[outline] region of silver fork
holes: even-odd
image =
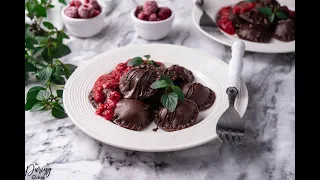
[[[203,8],[204,1],[202,0],[196,0],[195,3],[202,11],[203,13],[201,17],[200,16],[200,20],[199,24],[200,26],[209,27],[216,28],[217,26],[215,22],[206,12]]]
[[[226,93],[227,93],[229,100],[229,106],[219,119],[216,128],[216,132],[220,141],[224,141],[228,143],[234,144],[238,144],[242,143],[245,129],[242,121],[240,116],[234,107],[234,103],[239,92],[241,85],[241,74],[243,66],[243,56],[245,48],[245,45],[243,41],[238,40],[233,43],[232,48],[232,57],[229,63],[228,86]]]

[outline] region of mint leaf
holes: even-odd
[[[55,58],[60,58],[64,56],[69,54],[71,51],[69,47],[63,44],[58,44],[60,45],[56,45],[58,46],[52,50],[52,57]]]
[[[33,106],[30,110],[31,112],[38,111],[42,110],[45,106],[42,102],[37,102],[37,103],[33,105]]]
[[[161,75],[160,80],[165,80],[170,87],[173,86],[174,86],[174,84],[171,79],[167,76],[165,75]]]
[[[61,77],[58,77],[54,75],[53,77],[52,75],[51,82],[52,82],[57,85],[64,85],[66,83],[65,79],[60,76]]]
[[[28,90],[27,96],[27,100],[34,99],[35,99],[38,94],[40,90],[45,90],[45,88],[43,87],[37,86],[35,86],[33,87]]]
[[[258,8],[258,11],[263,14],[268,16],[272,14],[272,9],[267,7],[262,7]]]
[[[148,55],[145,55],[143,56],[149,60],[149,58],[152,56]]]
[[[174,92],[178,95],[178,99],[182,101],[184,100],[184,95],[182,91],[179,86],[174,86],[172,87],[173,91]]]
[[[35,86],[31,88],[30,88],[27,93],[27,96],[26,101],[27,99],[25,106],[25,110],[29,110],[39,101],[36,98],[40,90],[45,90],[45,88],[39,86]]]
[[[53,70],[50,66],[48,66],[44,68],[39,71],[39,79],[43,81],[45,83],[50,79],[52,74]]]
[[[278,18],[281,19],[285,19],[288,17],[282,12],[280,11],[275,13]]]
[[[140,57],[135,57],[131,59],[130,59],[127,64],[127,66],[138,66],[142,64],[143,63],[143,59]]]
[[[73,72],[74,72],[77,67],[77,66],[70,64],[66,64],[63,66],[64,74],[65,75],[68,80],[69,78]]]
[[[35,72],[37,69],[33,64],[29,62],[25,62],[26,72]]]
[[[32,3],[31,2],[27,2],[26,5],[25,5],[28,12],[30,14],[33,12],[35,5]]]
[[[175,92],[171,92],[171,93],[166,94],[161,97],[161,101],[162,105],[166,108],[171,112],[173,112],[175,109],[177,105],[178,101],[178,96]]]
[[[48,7],[50,8],[54,8],[55,6],[50,4]]]
[[[155,61],[151,60],[148,62],[148,63],[156,67],[160,67],[159,66]]]
[[[54,29],[54,25],[52,23],[48,22],[43,22],[43,25],[47,28],[51,30]]]
[[[49,92],[45,90],[40,90],[37,96],[36,95],[36,99],[40,101],[47,100],[50,96],[50,92]]]
[[[35,39],[37,41],[40,43],[44,43],[47,39],[47,37],[43,36],[36,36]]]
[[[269,21],[272,23],[274,21],[275,15],[273,12],[272,14],[268,16]]]
[[[66,0],[59,0],[59,2],[65,5],[67,5],[65,1]]]
[[[69,39],[69,36],[66,34],[65,33],[62,29],[61,31],[58,31],[58,37],[66,39]]]
[[[157,89],[162,88],[168,86],[167,82],[164,80],[160,80],[156,81],[149,86],[153,89]]]
[[[173,112],[175,109],[177,105],[178,101],[178,95],[174,92],[170,92],[172,93],[165,94],[161,97],[161,101],[162,105],[166,108],[171,112]]]
[[[56,118],[60,119],[64,118],[68,116],[65,112],[63,107],[57,102],[53,102],[52,104],[53,108],[52,111],[52,115]]]
[[[58,97],[62,98],[63,92],[63,90],[57,90],[56,93]]]
[[[45,7],[44,7],[39,4],[34,7],[34,10],[36,17],[40,18],[38,17],[47,17],[46,11]]]

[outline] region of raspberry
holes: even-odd
[[[78,13],[81,18],[90,18],[92,17],[94,8],[93,9],[92,5],[88,4],[84,4],[80,6],[78,10]]]
[[[94,94],[94,98],[95,102],[103,102],[105,99],[105,97],[103,93],[98,91],[95,91]]]
[[[101,8],[98,2],[96,1],[98,0],[90,0],[90,2],[89,2],[93,7],[95,10],[99,10],[100,12]]]
[[[149,15],[144,12],[142,12],[138,14],[138,19],[143,20],[148,20],[149,16]]]
[[[150,15],[148,20],[151,21],[157,21],[157,17],[156,13],[154,13]]]
[[[151,14],[156,12],[158,10],[158,6],[156,2],[154,1],[147,1],[143,6],[143,13],[144,11],[147,15],[151,15]]]
[[[100,13],[100,11],[95,9],[93,12],[92,18],[93,17],[95,17],[99,15]]]
[[[116,91],[112,91],[109,96],[110,96],[110,98],[117,101],[120,100],[121,96],[121,94],[120,93]]]
[[[113,110],[114,110],[114,109],[116,106],[117,102],[116,102],[111,99],[107,99],[106,103],[108,108],[108,109]]]
[[[135,14],[134,12],[135,16],[138,16],[139,13],[143,11],[143,6],[137,6],[135,10]]]
[[[70,6],[74,6],[78,8],[82,5],[81,1],[78,0],[74,0],[70,2]]]
[[[109,110],[107,110],[103,112],[102,115],[105,119],[110,120],[112,120],[113,116],[113,111]]]
[[[163,8],[159,8],[158,15],[158,17],[162,20],[164,20],[170,17],[172,13],[172,12],[169,8],[165,7],[161,7]]]
[[[64,12],[66,16],[67,15],[69,17],[74,18],[78,18],[79,17],[78,12],[78,8],[74,6],[68,6],[70,7],[66,8]]]

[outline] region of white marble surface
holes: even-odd
[[[238,147],[232,147],[215,141],[195,148],[175,152],[157,153],[134,152],[116,148],[99,142],[86,135],[73,124],[69,118],[58,120],[53,118],[47,113],[25,113],[25,166],[36,162],[42,167],[51,168],[50,175],[45,179],[52,180],[146,180],[152,179],[165,180],[174,180],[178,179],[189,180],[295,180],[295,54],[271,54],[245,53],[244,62],[243,76],[248,88],[250,99],[248,109],[244,117],[245,124],[248,129],[245,144]],[[159,43],[175,44],[193,48],[198,48],[208,52],[226,62],[230,59],[230,48],[209,40],[201,34],[192,25],[191,16],[192,0],[159,0],[159,4],[171,7],[177,13],[173,28],[168,37],[160,41],[149,42],[138,37],[134,30],[129,14],[130,10],[144,0],[117,0],[114,9],[106,18],[110,24],[98,35],[89,39],[72,38],[68,44],[73,52],[61,60],[80,66],[90,58],[98,54],[115,48],[132,44]],[[30,86],[26,86],[25,91],[26,93]],[[25,179],[33,179],[30,175]]]

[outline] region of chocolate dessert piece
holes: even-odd
[[[158,110],[162,105],[161,100],[162,95],[166,94],[165,93],[165,89],[158,89],[158,90],[155,94],[148,98],[142,100],[142,101],[151,106],[154,110]]]
[[[276,28],[274,36],[275,38],[281,41],[287,42],[295,40],[295,21],[291,19],[287,19],[285,20],[280,20],[277,25]]]
[[[160,128],[166,131],[174,131],[184,129],[193,125],[197,122],[197,119],[199,114],[199,110],[196,103],[191,100],[187,99],[186,98],[183,102],[179,101],[175,110],[172,112],[165,108],[161,108],[155,116],[155,122],[158,126]]]
[[[242,24],[237,32],[237,35],[242,39],[255,42],[266,43],[270,41],[272,37],[272,33],[270,32],[266,29],[260,26],[252,24],[246,23],[248,24]]]
[[[268,19],[269,18],[265,15],[257,11],[253,10],[249,11],[244,13],[242,13],[238,16],[244,20],[248,22],[256,25],[260,25],[264,27],[265,28],[270,28],[272,24]]]
[[[126,74],[122,75],[120,79],[119,86],[120,91],[123,95],[124,98],[128,98],[141,99],[147,98],[151,96],[157,92],[157,89],[153,89],[149,86],[154,82],[157,81],[160,77],[159,73],[157,73],[156,68],[155,66],[145,64],[135,67],[127,72]]]
[[[185,98],[192,100],[197,104],[198,108],[201,111],[210,108],[213,104],[215,100],[215,93],[209,88],[205,86],[200,83],[194,82],[196,83],[191,83],[185,84],[182,88]]]
[[[113,122],[118,125],[125,128],[137,131],[141,130],[145,128],[153,121],[154,117],[153,111],[151,107],[143,102],[139,100],[135,99],[121,99],[117,104],[115,109],[114,111]]]
[[[173,65],[167,69],[170,71],[171,71],[175,72],[176,77],[175,77],[173,81],[174,81],[175,84],[180,85],[192,82],[194,79],[193,73],[189,70],[181,66],[177,65]]]

